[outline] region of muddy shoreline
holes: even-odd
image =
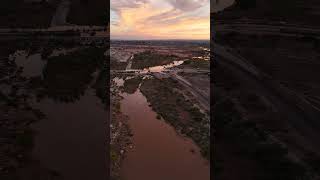
[[[112,129],[113,129],[112,134],[113,139],[111,159],[113,159],[112,167],[113,179],[126,179],[127,176],[134,177],[139,180],[139,170],[132,171],[132,168],[142,166],[145,164],[152,163],[152,158],[155,154],[162,154],[164,150],[159,143],[153,144],[150,135],[138,135],[145,131],[136,126],[146,126],[149,122],[144,122],[146,117],[141,118],[135,117],[137,116],[131,113],[136,112],[138,113],[145,110],[139,109],[134,110],[129,104],[134,102],[140,104],[145,103],[146,108],[151,110],[154,109],[153,104],[148,102],[146,97],[141,93],[139,89],[148,78],[147,75],[145,80],[138,76],[123,76],[124,80],[116,77],[113,83],[112,91],[114,94],[112,102],[113,109],[112,107],[113,116]],[[181,132],[181,127],[177,125],[175,126],[169,121],[163,120],[160,115],[155,112],[150,117],[150,119],[153,115],[153,121],[164,125],[160,125],[171,129],[171,133],[165,133],[160,136],[167,136],[171,134],[178,139],[182,139],[180,140],[185,143],[191,143],[187,149],[181,149],[177,151],[185,151],[184,160],[194,157],[195,158],[202,159],[200,164],[194,167],[200,168],[199,170],[194,170],[198,168],[193,168],[195,174],[197,172],[203,172],[195,176],[185,176],[188,174],[171,173],[171,171],[166,171],[157,177],[162,178],[177,177],[184,177],[188,179],[203,177],[200,179],[205,179],[209,177],[209,170],[202,171],[207,168],[209,168],[208,161],[204,159],[203,146],[200,154],[200,149],[195,144],[193,145],[193,141],[185,134]],[[143,144],[150,148],[154,148],[160,145],[158,148],[142,153],[142,157],[140,157],[141,145],[139,145],[139,141],[144,142]],[[169,162],[171,160],[176,163],[183,162],[180,160],[175,160],[171,158],[165,160],[170,153],[165,153],[162,159],[163,163]],[[133,166],[133,164],[144,160],[146,156],[150,156],[148,163],[139,163]],[[162,128],[158,127],[153,130],[153,134],[158,130],[160,134]],[[157,163],[160,168],[169,165],[161,165],[161,161]],[[138,119],[142,120],[141,125],[137,125]],[[177,148],[182,145],[176,145],[177,141],[174,146]],[[137,98],[140,100],[134,100],[130,98]],[[186,164],[184,170],[189,167]],[[153,168],[149,170],[151,171],[157,170]],[[191,167],[195,166],[191,162]],[[170,137],[171,140],[176,138]],[[132,161],[136,158],[140,159]],[[197,162],[194,158],[193,162]],[[155,157],[155,162],[158,160]],[[146,137],[142,139],[139,137]],[[140,139],[138,142],[136,138]],[[204,169],[200,170],[202,166]],[[205,139],[204,142],[209,139]]]
[[[121,171],[122,177],[124,179],[139,179],[143,178],[164,179],[209,179],[209,169],[208,162],[201,155],[199,148],[189,139],[176,132],[175,128],[171,126],[165,121],[157,118],[157,114],[153,111],[151,106],[138,88],[133,94],[123,94],[122,106],[124,113],[129,115],[129,125],[132,129],[133,133],[133,148],[126,154]],[[144,174],[140,173],[142,169],[144,169]],[[157,142],[153,140],[157,138]],[[175,168],[175,172],[171,170]]]

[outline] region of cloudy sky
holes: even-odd
[[[111,0],[111,38],[114,39],[210,39],[210,0]]]

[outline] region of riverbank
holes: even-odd
[[[203,74],[202,70],[208,73],[209,63],[201,63],[208,58],[209,51],[204,44],[198,45],[198,42],[176,42],[183,46],[176,46],[174,42],[167,42],[163,41],[159,42],[125,42],[117,41],[116,45],[111,48],[111,72],[117,86],[115,96],[121,96],[115,100],[112,110],[118,122],[114,122],[112,126],[114,127],[113,136],[120,137],[118,142],[114,144],[116,150],[113,155],[115,167],[112,170],[115,175],[120,175],[119,179],[140,179],[144,178],[153,179],[209,179],[209,158],[210,160],[209,145],[209,112],[207,108],[203,108],[199,103],[199,97],[194,95],[194,92],[188,92],[195,87],[200,88],[201,84],[205,86],[205,96],[209,96],[209,85],[206,80],[209,79],[208,75]],[[177,74],[179,72],[185,72],[184,76],[189,73],[196,73],[191,82],[199,78],[202,79],[201,83],[190,83],[185,79]],[[191,66],[184,66],[184,62],[190,60]],[[186,88],[180,83],[186,83],[192,87]],[[176,173],[171,170],[176,168]],[[121,127],[117,125],[120,121]],[[179,77],[174,81],[174,77]],[[111,88],[113,93],[115,88]],[[128,129],[122,131],[121,128]],[[126,138],[129,143],[125,143]],[[200,67],[199,71],[196,67]]]
[[[203,152],[189,137],[183,135],[179,131],[177,126],[172,126],[171,121],[167,121],[154,111],[155,102],[150,103],[142,92],[144,82],[151,77],[146,76],[143,80],[138,77],[127,79],[131,86],[126,86],[121,94],[123,98],[121,101],[121,107],[123,114],[128,115],[128,122],[129,127],[132,131],[132,144],[124,157],[121,168],[121,179],[140,179],[142,178],[165,179],[175,178],[173,179],[209,179],[209,162],[202,156]],[[142,169],[144,169],[144,173],[140,173]],[[158,89],[160,93],[163,89]],[[161,172],[157,171],[162,168]],[[174,167],[175,171],[171,171]]]
[[[183,87],[178,84],[178,82],[169,78],[167,79],[159,79],[152,77],[143,81],[141,87],[141,92],[145,95],[147,99],[154,111],[158,113],[157,118],[160,119],[162,118],[176,129],[176,131],[183,135],[185,135],[189,137],[200,147],[202,155],[209,160],[210,158],[210,153],[209,144],[210,140],[209,131],[210,122],[208,116],[199,110],[200,109],[184,96],[187,96],[186,91],[183,91]]]
[[[110,162],[111,180],[120,180],[121,175],[120,174],[121,166],[125,157],[125,155],[129,149],[132,145],[132,133],[130,128],[128,124],[129,117],[123,114],[121,107],[121,102],[122,98],[121,95],[122,79],[111,75],[110,88],[111,101],[110,106],[111,115],[110,132],[111,135],[110,140]]]

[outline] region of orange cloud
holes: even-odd
[[[161,8],[156,8],[150,3],[145,3],[138,7],[132,8],[125,8],[118,11],[119,15],[119,19],[117,25],[111,25],[111,38],[121,38],[126,39],[127,37],[141,39],[139,38],[150,39],[210,39],[210,13],[206,16],[192,16],[187,14],[183,11],[169,6],[165,6]]]

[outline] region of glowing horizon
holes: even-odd
[[[210,0],[111,0],[110,29],[111,39],[132,40],[158,40],[167,39],[184,40],[182,39],[191,40],[210,40]]]

